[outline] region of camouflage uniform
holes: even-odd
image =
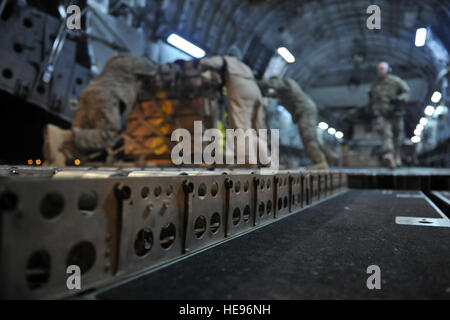
[[[143,77],[150,79],[154,78],[158,72],[158,65],[147,59],[127,54],[120,54],[108,60],[100,74],[92,80],[89,84],[81,93],[79,99],[79,106],[74,118],[72,126],[72,130],[74,134],[74,144],[76,149],[82,152],[89,152],[107,149],[113,147],[117,140],[121,132],[124,121],[136,102],[137,97],[143,82]]]
[[[153,99],[157,96],[163,94],[164,98],[188,98],[205,97],[214,98],[219,91],[220,79],[210,73],[203,75],[194,70],[183,72],[179,63],[157,64],[147,59],[127,54],[121,54],[109,59],[100,74],[91,81],[87,87],[83,89],[79,98],[78,109],[74,117],[71,130],[62,130],[54,126],[46,128],[44,136],[44,146],[43,150],[47,165],[64,166],[68,158],[85,156],[97,152],[111,149],[119,142],[119,138],[124,134],[127,118],[137,102]]]
[[[409,93],[410,89],[406,82],[394,75],[389,74],[384,77],[377,79],[372,85],[369,96],[371,105],[376,118],[376,128],[382,139],[382,151],[384,155],[391,154],[396,160],[397,164],[400,164],[400,149],[404,136],[404,132],[403,111],[398,109],[397,105],[391,99],[396,99],[400,102],[406,102],[409,97]]]
[[[282,79],[276,78],[258,81],[258,84],[263,92],[267,92],[270,87],[275,90],[280,103],[282,105],[289,111],[292,116],[293,121],[298,124],[300,134],[304,147],[309,159],[315,164],[326,162],[326,158],[323,152],[328,152],[328,150],[320,144],[317,134],[317,109],[315,104],[303,91],[297,82],[290,78],[284,78]]]

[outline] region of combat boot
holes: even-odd
[[[67,146],[67,145],[72,143],[73,139],[73,134],[71,130],[64,130],[56,126],[49,124],[44,129],[44,140],[43,153],[45,161],[44,164],[46,166],[53,166],[62,167],[66,165],[67,157],[67,153],[63,151]]]
[[[310,170],[328,170],[329,168],[329,166],[327,162],[325,161],[318,163],[308,167],[307,169]]]
[[[383,160],[384,166],[390,169],[395,169],[396,165],[394,157],[391,153],[387,153],[383,156]]]

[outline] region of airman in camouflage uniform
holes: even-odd
[[[339,158],[335,153],[327,149],[319,142],[317,134],[317,108],[315,104],[304,92],[296,81],[287,77],[285,78],[273,78],[266,80],[259,80],[258,84],[262,91],[269,95],[269,89],[274,89],[281,105],[283,105],[290,113],[294,122],[298,124],[299,132],[306,152],[308,157],[314,165],[310,169],[329,169],[328,161],[335,161]]]
[[[127,54],[120,54],[109,59],[100,74],[92,80],[86,88],[80,93],[78,108],[74,118],[71,130],[64,130],[52,125],[46,125],[44,136],[44,155],[47,165],[64,166],[69,153],[73,156],[82,153],[88,153],[105,150],[112,147],[117,143],[127,117],[136,102],[139,93],[145,81],[147,87],[156,87],[172,79],[164,79],[165,74],[170,78],[174,78],[170,69],[174,69],[176,65],[159,65],[147,59]]]
[[[397,76],[389,74],[389,66],[387,62],[380,62],[377,67],[378,77],[372,85],[370,93],[370,102],[372,110],[376,117],[376,128],[382,139],[382,147],[384,165],[392,169],[401,164],[401,159],[400,150],[402,142],[404,138],[404,133],[403,110],[400,109],[399,104],[408,100],[410,89],[406,82]]]
[[[220,82],[215,75],[202,74],[188,62],[177,61],[173,63],[157,64],[147,59],[127,54],[120,54],[109,59],[100,74],[92,80],[86,88],[81,92],[78,103],[78,109],[74,117],[71,130],[63,130],[53,125],[46,125],[44,136],[44,156],[46,160],[45,165],[64,166],[68,157],[74,158],[114,148],[124,130],[128,116],[138,99],[152,99],[163,90],[166,98],[186,98],[207,97],[212,98],[219,93]]]
[[[135,103],[142,84],[142,80],[141,76],[146,75],[154,78],[158,71],[158,65],[147,59],[127,54],[122,54],[109,59],[101,73],[81,92],[79,99],[79,107],[73,121],[72,128],[74,135],[74,141],[76,148],[85,151],[95,151],[105,149],[112,146],[116,143],[122,129],[123,117],[125,120]]]

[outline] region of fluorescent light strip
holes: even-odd
[[[337,139],[341,139],[345,136],[344,135],[341,131],[337,131],[335,134],[335,136]]]
[[[176,34],[173,33],[168,36],[167,41],[170,44],[179,49],[196,58],[201,58],[205,56],[205,51],[197,46],[188,41],[181,37]]]
[[[439,105],[440,106],[437,106],[434,113],[435,115],[439,115],[445,112],[446,108],[447,107],[443,106]]]
[[[278,54],[288,63],[292,63],[295,62],[295,58],[291,53],[286,47],[281,47],[277,49]]]
[[[328,124],[324,122],[320,122],[318,125],[320,129],[324,130],[328,129]]]
[[[420,28],[416,30],[416,33],[415,44],[417,47],[421,47],[425,45],[426,38],[427,34],[427,29],[425,28]]]
[[[439,92],[437,91],[435,91],[432,96],[431,99],[431,100],[433,103],[437,103],[441,100],[442,96],[443,95]]]
[[[424,111],[425,115],[430,116],[432,116],[435,110],[433,106],[430,105],[426,106],[426,107]]]

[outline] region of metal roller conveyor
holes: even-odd
[[[1,248],[1,296],[7,298],[63,298],[73,296],[73,291],[66,289],[67,267],[74,264],[80,267],[83,280],[83,291],[94,290],[120,283],[149,270],[175,261],[277,221],[281,218],[296,213],[310,205],[345,191],[346,173],[336,171],[310,172],[302,170],[282,171],[270,173],[253,170],[214,170],[162,168],[145,169],[133,168],[94,168],[74,167],[64,168],[0,167]]]

